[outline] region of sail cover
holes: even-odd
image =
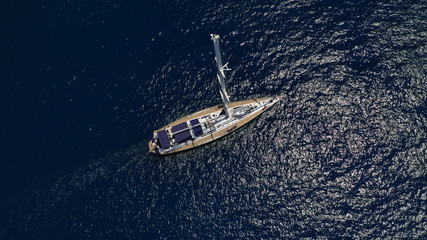
[[[192,125],[193,127],[193,132],[196,137],[201,136],[203,133],[202,127],[198,124],[200,124],[200,123],[198,119],[192,119],[194,120],[190,120],[191,127]],[[198,125],[199,126],[196,126],[194,125]]]
[[[169,139],[165,130],[160,130],[162,131],[158,131],[157,134],[160,144],[160,147],[164,149],[166,149],[170,147],[170,143]]]
[[[171,130],[174,138],[177,143],[181,143],[186,141],[192,138],[190,131],[186,122],[184,122],[177,125],[173,126],[172,126]],[[186,130],[183,129],[187,129],[188,130]]]

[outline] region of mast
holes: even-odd
[[[225,77],[224,71],[227,70],[231,70],[227,67],[227,63],[223,65],[222,62],[222,57],[220,49],[219,41],[220,39],[219,35],[215,34],[211,34],[211,38],[214,44],[215,52],[215,59],[217,64],[218,70],[217,77],[220,83],[221,88],[220,91],[221,97],[223,101],[224,105],[224,109],[227,118],[230,117],[230,113],[228,107],[229,101],[230,103],[229,97],[226,91],[225,80],[224,81]]]

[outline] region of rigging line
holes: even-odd
[[[254,79],[258,81],[258,82],[264,89],[268,91],[269,95],[273,95],[270,90],[266,88],[262,82],[258,79],[254,73],[243,64],[241,60],[234,52],[231,47],[228,46],[226,42],[221,39],[223,38],[220,38],[221,42],[231,51],[232,55],[240,64],[241,65],[249,72],[250,72]]]
[[[253,100],[261,106],[263,106],[253,97],[251,97]]]

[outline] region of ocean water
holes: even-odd
[[[0,239],[354,239],[427,239],[427,135],[427,3],[423,1],[295,1],[215,1],[211,0],[149,1],[17,1],[3,3],[0,25],[1,98]],[[187,152],[163,157],[149,156],[147,145],[153,130],[188,114],[220,103],[212,43],[209,33],[220,34],[228,46],[224,50],[232,71],[228,72],[227,87],[232,100],[283,94],[285,99],[242,130],[215,142]]]

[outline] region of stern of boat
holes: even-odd
[[[148,144],[149,152],[154,155],[160,155],[160,152],[159,151],[153,143],[153,139],[151,139]]]

